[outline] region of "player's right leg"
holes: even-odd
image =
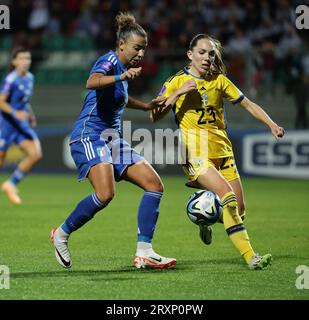
[[[115,188],[113,166],[109,161],[109,149],[105,150],[105,158],[91,151],[107,147],[100,141],[97,142],[101,145],[96,145],[94,141],[83,142],[79,141],[71,145],[71,152],[74,160],[79,171],[79,180],[88,177],[95,191],[79,202],[75,208],[61,226],[52,230],[51,235],[52,241],[55,248],[55,255],[57,260],[60,265],[66,268],[71,267],[72,263],[71,255],[68,246],[68,240],[71,233],[77,230],[94,217],[96,213],[103,209],[113,198]],[[90,145],[90,143],[94,143],[94,145]],[[86,143],[88,145],[82,145]]]
[[[113,168],[111,164],[107,163],[99,163],[90,169],[88,178],[96,191],[91,194],[79,202],[76,207],[60,227],[54,228],[51,232],[51,237],[55,250],[55,255],[57,260],[60,265],[66,268],[70,268],[72,264],[71,255],[68,246],[68,240],[71,233],[81,228],[86,223],[93,218],[95,214],[106,206],[112,200],[114,193]]]

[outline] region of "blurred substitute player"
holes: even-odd
[[[223,97],[234,104],[238,103],[255,117],[267,125],[276,139],[283,137],[285,130],[273,122],[260,106],[246,98],[243,94],[225,75],[225,67],[221,56],[222,48],[219,41],[205,34],[199,34],[191,40],[187,55],[190,60],[190,65],[166,80],[159,94],[168,98],[162,107],[151,110],[151,117],[153,121],[159,120],[172,109],[176,122],[182,131],[182,140],[185,144],[186,152],[186,159],[183,169],[189,181],[186,185],[190,187],[210,190],[218,194],[223,203],[223,219],[224,227],[230,239],[242,256],[250,269],[262,269],[271,264],[272,256],[268,254],[261,256],[255,253],[251,246],[247,232],[243,223],[245,208],[242,184],[236,166],[233,155],[232,145],[227,135],[224,111]],[[212,230],[210,226],[200,225],[200,237],[205,244],[210,244],[212,239]]]
[[[95,191],[79,202],[76,207],[61,226],[52,230],[51,235],[55,249],[55,255],[59,264],[66,268],[71,268],[72,261],[68,246],[68,241],[70,234],[80,228],[98,212],[108,205],[115,193],[115,185],[114,181],[125,180],[137,185],[145,191],[141,200],[138,211],[138,229],[137,248],[133,264],[138,268],[169,268],[176,264],[176,259],[163,257],[154,252],[151,243],[155,229],[159,212],[159,206],[163,192],[163,185],[159,176],[149,163],[133,149],[121,136],[121,116],[126,106],[132,108],[146,111],[158,106],[162,98],[146,103],[134,99],[128,95],[128,80],[133,80],[141,74],[141,68],[137,66],[143,57],[147,43],[147,35],[144,29],[135,22],[135,18],[130,13],[120,13],[116,18],[117,36],[116,51],[110,51],[99,58],[93,67],[86,85],[88,92],[78,119],[74,125],[70,143],[71,153],[79,172],[79,180],[88,178]]]
[[[18,194],[18,190],[16,186],[42,157],[41,145],[37,135],[33,129],[36,125],[36,120],[30,105],[30,101],[32,94],[34,78],[32,74],[28,71],[31,64],[31,54],[28,49],[18,48],[13,51],[11,62],[10,73],[3,79],[0,89],[0,166],[3,166],[8,148],[14,143],[18,145],[21,150],[25,153],[25,158],[20,162],[10,178],[2,184],[1,189],[5,192],[12,203],[18,205],[22,202]]]

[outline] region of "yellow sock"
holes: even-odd
[[[237,202],[235,193],[231,191],[227,193],[221,198],[223,205],[223,219],[224,227],[233,244],[247,263],[249,263],[252,258],[255,254],[251,246],[247,232],[241,218],[238,213]]]

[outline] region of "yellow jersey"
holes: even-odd
[[[176,123],[182,131],[183,136],[187,137],[187,135],[193,132],[200,137],[208,137],[208,158],[213,159],[227,157],[233,155],[232,146],[226,132],[226,124],[223,100],[224,98],[230,101],[234,104],[241,101],[244,97],[243,93],[224,75],[220,74],[205,77],[198,77],[191,74],[186,67],[171,77],[164,83],[159,95],[169,97],[188,80],[194,80],[197,85],[197,90],[194,90],[180,96],[172,110],[174,114]],[[192,140],[184,138],[188,152],[193,149]],[[194,148],[199,149],[203,144],[199,142],[200,138],[195,140],[195,144]]]

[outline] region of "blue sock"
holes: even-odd
[[[96,213],[106,206],[99,200],[94,191],[93,193],[82,200],[78,204],[74,210],[65,221],[61,226],[62,230],[66,233],[69,234],[74,231],[75,231],[81,227],[87,222],[93,218]]]
[[[17,184],[24,178],[27,173],[22,171],[18,168],[16,168],[9,180],[12,184],[16,185]]]
[[[138,211],[138,242],[146,242],[151,243],[155,229],[159,213],[159,207],[161,198],[163,193],[159,192],[155,192],[145,191],[144,195],[140,203]]]

